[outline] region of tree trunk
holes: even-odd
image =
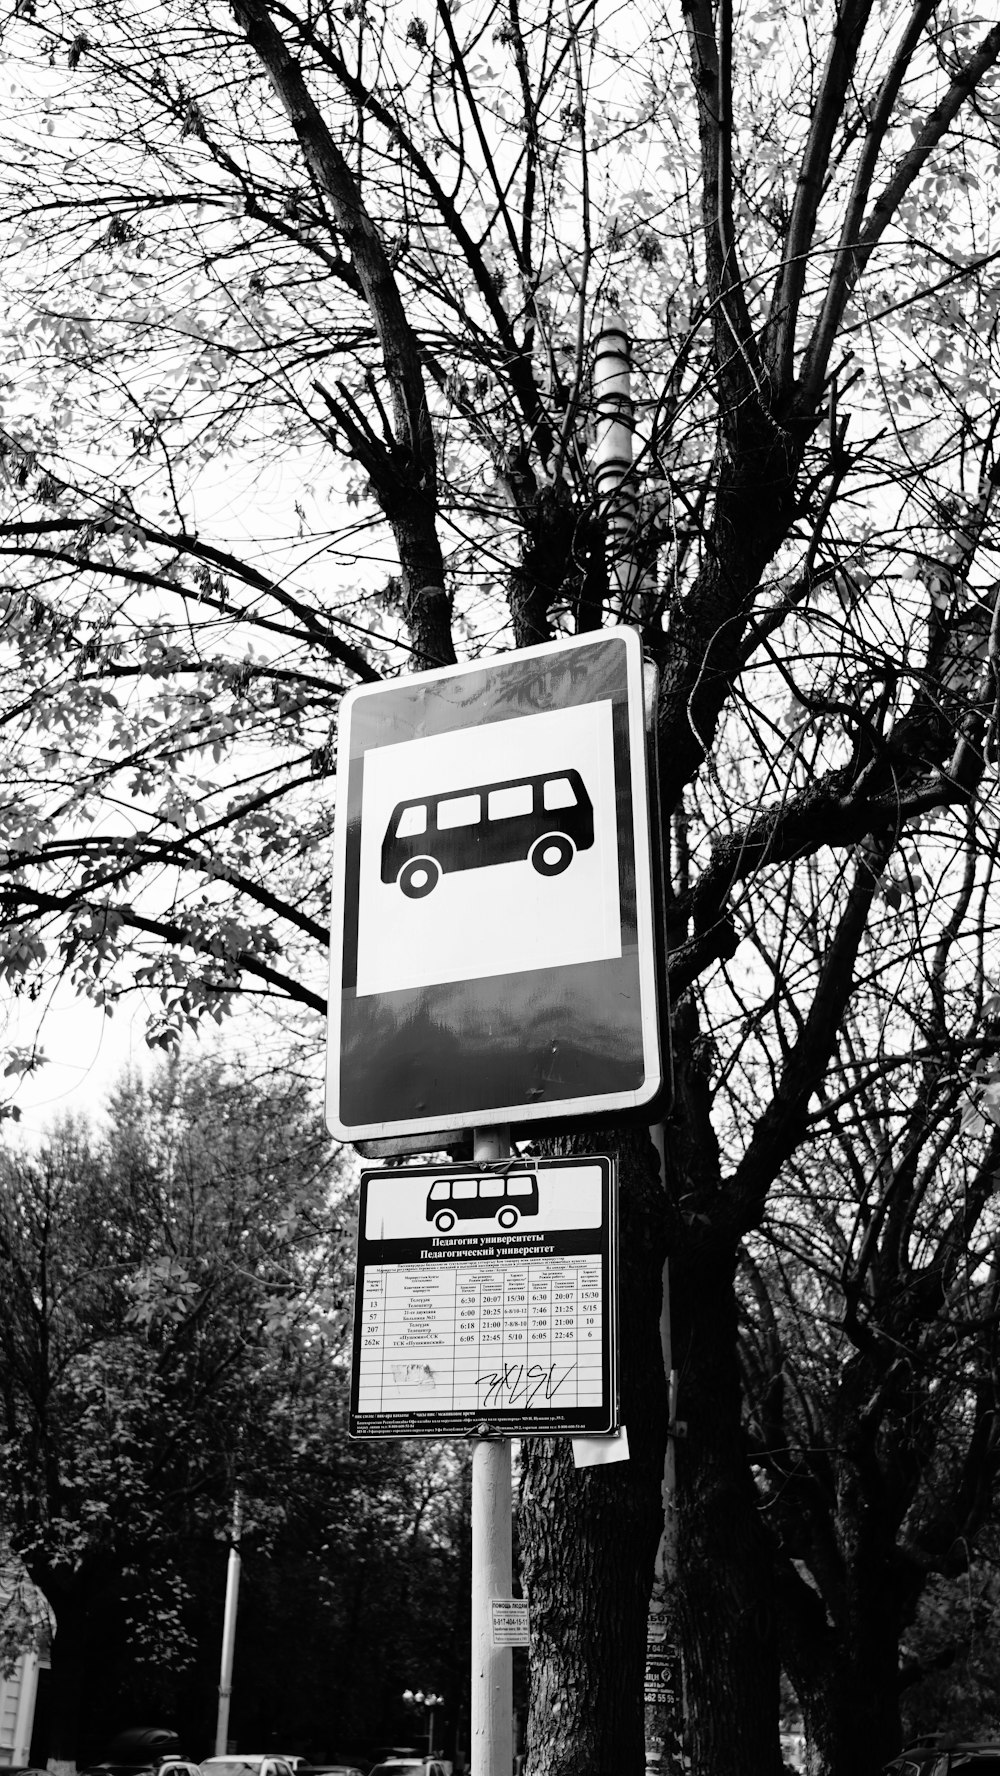
[[[832,1660],[824,1682],[811,1692],[807,1687],[797,1692],[802,1709],[807,1748],[809,1776],[879,1776],[889,1758],[898,1752],[901,1740],[898,1688],[897,1636],[894,1631],[889,1641],[876,1646],[870,1622],[859,1642]]]
[[[577,1471],[569,1439],[533,1439],[525,1444],[519,1523],[523,1575],[531,1616],[530,1705],[527,1769],[535,1776],[643,1776],[643,1688],[647,1611],[663,1517],[662,1486],[667,1407],[659,1328],[664,1239],[664,1201],[655,1151],[646,1130],[625,1134],[619,1147],[621,1240],[620,1307],[622,1421],[628,1431],[629,1461]],[[610,1151],[603,1143],[582,1138],[573,1144],[576,1151]]]
[[[899,1748],[901,1739],[898,1656],[900,1636],[913,1598],[910,1584],[900,1570],[894,1519],[874,1492],[875,1466],[867,1455],[856,1465],[851,1451],[865,1440],[845,1427],[834,1524],[839,1569],[836,1586],[826,1584],[823,1602],[814,1591],[798,1597],[785,1625],[786,1666],[803,1711],[811,1776],[876,1776]],[[864,1493],[860,1476],[867,1470]]]
[[[74,1776],[79,1749],[79,1737],[89,1658],[93,1651],[93,1637],[90,1626],[90,1600],[88,1592],[76,1587],[56,1590],[50,1584],[45,1591],[55,1617],[55,1632],[52,1639],[49,1714],[48,1768],[59,1776]]]
[[[773,1557],[761,1520],[741,1429],[734,1249],[703,1240],[689,1256],[679,1252],[670,1265],[674,1360],[679,1376],[678,1417],[686,1432],[677,1440],[679,1613],[682,1625],[693,1776],[774,1776],[781,1770],[779,1737],[779,1661],[773,1593]]]

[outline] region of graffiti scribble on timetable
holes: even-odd
[[[557,1364],[545,1365],[541,1364],[507,1363],[498,1370],[490,1371],[478,1378],[476,1387],[486,1387],[481,1401],[484,1407],[512,1406],[521,1403],[531,1406],[541,1394],[545,1401],[550,1401],[572,1372],[575,1365],[567,1366],[563,1374],[556,1379]]]

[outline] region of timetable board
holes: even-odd
[[[601,1435],[617,1428],[617,1210],[615,1166],[610,1157],[600,1157],[365,1169],[361,1178],[350,1427],[353,1437],[453,1436],[471,1433]]]

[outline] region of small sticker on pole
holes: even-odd
[[[527,1647],[530,1641],[529,1628],[529,1608],[527,1599],[501,1598],[494,1597],[490,1600],[491,1608],[491,1636],[493,1645],[508,1647],[520,1646]]]

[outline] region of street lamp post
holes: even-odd
[[[421,1690],[416,1691],[406,1690],[403,1694],[404,1701],[427,1709],[427,1752],[429,1757],[433,1755],[434,1747],[434,1717],[435,1709],[443,1706],[445,1700],[444,1696],[431,1691],[425,1692]]]

